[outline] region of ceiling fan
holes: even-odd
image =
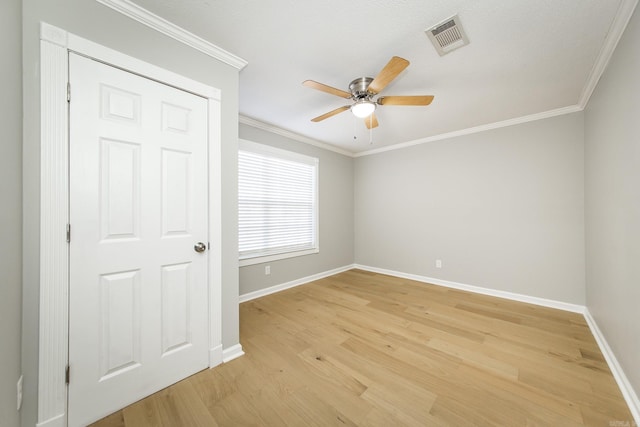
[[[434,97],[430,95],[410,96],[376,96],[409,65],[409,61],[394,55],[375,78],[367,77],[361,77],[352,81],[349,86],[349,92],[345,91],[311,80],[304,81],[303,85],[311,88],[354,101],[351,105],[343,106],[312,119],[311,122],[319,122],[350,109],[355,116],[364,119],[366,127],[371,129],[379,126],[374,112],[378,105],[423,106],[429,105]]]

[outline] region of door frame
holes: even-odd
[[[69,320],[68,312],[69,282],[69,248],[67,239],[69,218],[69,159],[68,56],[71,51],[106,64],[194,94],[207,99],[208,113],[208,130],[209,242],[213,243],[208,252],[209,368],[223,363],[222,338],[222,315],[221,234],[222,230],[221,213],[222,190],[221,179],[221,90],[185,77],[87,40],[45,23],[41,23],[40,34],[41,153],[40,158],[40,295],[39,318],[38,427],[67,426],[67,393],[66,372],[68,360]]]

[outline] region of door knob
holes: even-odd
[[[207,248],[206,244],[202,242],[199,242],[194,245],[194,250],[199,253],[200,253],[204,252]]]

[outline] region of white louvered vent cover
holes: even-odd
[[[426,30],[425,32],[433,44],[440,56],[442,56],[469,43],[469,41],[462,27],[458,16],[454,14],[454,16]]]

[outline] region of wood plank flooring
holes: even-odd
[[[99,427],[190,426],[588,426],[634,425],[632,416],[582,315],[356,270],[352,270],[240,305],[240,334],[245,356],[210,370],[206,370],[130,406],[94,424]]]

